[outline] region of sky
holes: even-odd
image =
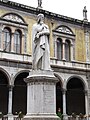
[[[88,22],[90,22],[90,0],[42,0],[42,5],[43,9],[48,11],[51,12],[66,16],[73,18],[80,19],[78,20],[83,20],[83,9],[85,5],[87,9],[87,14]],[[33,7],[37,8],[38,4],[38,0],[11,0],[11,1],[19,3]]]

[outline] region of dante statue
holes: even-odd
[[[44,15],[42,14],[38,14],[37,19],[37,24],[36,22],[33,26],[32,37],[32,69],[35,70],[51,70],[50,63],[50,57],[49,42],[49,34],[50,34],[48,26],[45,24],[44,23]]]

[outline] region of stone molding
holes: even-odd
[[[27,83],[36,82],[41,82],[45,83],[48,82],[53,83],[51,82],[57,83],[59,80],[54,76],[53,71],[48,71],[50,70],[46,71],[41,70],[43,71],[39,70],[36,71],[32,70],[29,74],[29,76],[23,80]]]

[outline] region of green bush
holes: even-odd
[[[24,116],[21,110],[18,115],[19,118],[23,118]]]
[[[0,112],[0,118],[3,118],[3,114],[4,113]]]

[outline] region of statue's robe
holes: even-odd
[[[50,57],[49,42],[49,30],[47,25],[43,24],[42,25],[38,24],[34,24],[33,26],[33,30],[32,33],[33,31],[32,38],[33,36],[32,45],[32,68],[35,70],[40,70],[38,69],[43,70],[50,70],[51,69],[50,64]],[[36,38],[37,33],[38,33],[41,32],[41,36],[40,34],[39,38]]]

